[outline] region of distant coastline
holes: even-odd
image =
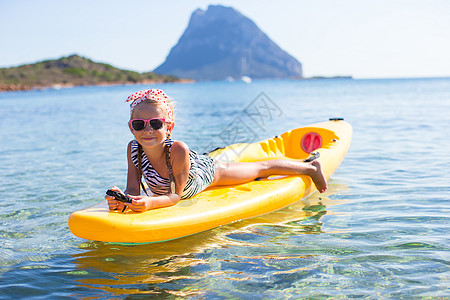
[[[60,83],[56,83],[48,85],[37,85],[29,86],[31,85],[11,84],[6,84],[0,83],[0,92],[19,91],[52,89],[56,90],[64,88],[71,88],[81,86],[112,86],[127,85],[146,84],[150,85],[155,84],[172,82],[175,83],[193,83],[197,81],[190,79],[177,79],[172,81],[160,80],[153,80],[131,81],[105,82],[100,82],[93,84],[86,83],[86,84]],[[327,80],[346,79],[350,80],[355,79],[351,76],[335,76],[331,77],[313,76],[315,77],[295,78],[290,79],[293,80]]]
[[[193,82],[193,80],[180,78],[173,76],[156,74],[152,72],[140,73],[132,71],[119,69],[107,64],[95,62],[87,58],[75,54],[70,56],[61,58],[54,60],[49,60],[8,68],[0,68],[0,91],[15,91],[39,89],[51,89],[68,88],[78,86],[94,86],[115,85],[138,84],[151,84],[169,82]]]
[[[152,72],[142,73],[126,70],[116,68],[107,64],[95,62],[87,58],[76,55],[72,55],[54,60],[50,60],[8,68],[0,68],[0,92],[51,89],[71,88],[78,86],[114,86],[118,85],[151,84],[172,82],[181,83],[191,83],[196,81],[192,79],[180,78],[173,76],[156,74]],[[312,77],[291,77],[292,80],[345,79],[353,79],[352,76],[316,76]]]
[[[312,76],[314,77],[304,78],[303,79],[307,80],[324,79],[353,79],[353,77],[351,76],[328,76],[330,77],[326,76]]]
[[[83,84],[61,83],[57,83],[49,85],[38,85],[32,86],[17,84],[4,84],[0,83],[0,92],[20,91],[52,89],[56,90],[64,88],[70,88],[84,86],[114,86],[127,85],[146,84],[150,85],[154,84],[171,82],[178,83],[192,83],[196,81],[189,79],[178,79],[173,81],[157,80],[150,80],[134,81],[112,82],[101,82],[94,84]]]

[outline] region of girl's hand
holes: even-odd
[[[125,204],[132,210],[136,212],[143,212],[152,209],[154,197],[144,196],[135,196],[127,195],[134,200],[130,203]]]
[[[109,210],[122,210],[124,207],[124,203],[115,199],[113,196],[105,195],[105,198],[108,202]],[[111,188],[111,190],[123,193],[118,187],[115,186]]]

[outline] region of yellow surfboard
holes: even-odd
[[[316,190],[314,185],[308,176],[273,176],[268,178],[239,185],[209,188],[192,198],[181,201],[174,206],[152,210],[141,213],[136,213],[128,209],[124,212],[116,211],[109,211],[106,201],[72,213],[68,221],[69,227],[73,234],[81,238],[98,241],[129,243],[145,243],[166,241],[183,237],[214,228],[222,225],[257,216],[280,209],[308,196]],[[239,161],[243,162],[274,159],[290,159],[301,160],[309,157],[312,151],[320,153],[320,159],[323,171],[327,179],[333,174],[342,161],[350,145],[352,136],[352,128],[350,124],[340,119],[332,120],[288,131],[276,137],[250,144],[236,144],[214,151],[208,155],[223,161]]]

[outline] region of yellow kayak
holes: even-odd
[[[273,176],[268,178],[239,185],[209,188],[192,198],[184,200],[173,206],[137,213],[127,210],[123,213],[119,211],[109,211],[106,201],[72,213],[68,221],[69,227],[73,234],[84,239],[109,242],[132,243],[145,243],[166,241],[183,237],[237,221],[257,216],[280,209],[308,196],[316,190],[309,176],[301,176]],[[236,144],[210,152],[210,156],[223,161],[239,161],[243,162],[273,159],[291,159],[300,160],[309,158],[312,151],[319,153],[323,171],[327,179],[333,174],[342,161],[350,145],[352,136],[352,128],[350,124],[340,119],[332,120],[288,131],[278,136],[255,143],[249,144],[244,143]]]

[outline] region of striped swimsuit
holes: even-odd
[[[185,199],[190,198],[201,192],[211,184],[214,178],[215,172],[215,163],[212,157],[204,155],[199,155],[194,151],[190,150],[189,154],[190,168],[187,182],[180,199]],[[150,163],[145,153],[142,150],[142,173],[147,184],[152,192],[157,195],[164,195],[170,193],[170,180],[161,176],[153,167]],[[138,167],[138,142],[133,139],[131,147],[131,154],[132,160],[135,166]]]

